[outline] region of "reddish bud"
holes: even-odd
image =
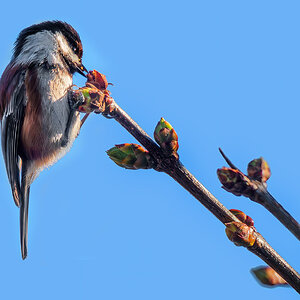
[[[249,247],[254,245],[256,238],[254,231],[254,229],[243,223],[239,222],[231,222],[225,224],[226,228],[225,231],[228,238],[230,240],[237,246],[240,246]]]
[[[261,182],[265,182],[270,178],[271,174],[271,172],[269,166],[265,160],[261,157],[262,158],[255,159],[251,161],[248,165],[248,170],[247,168],[248,174],[248,176],[253,179]]]
[[[91,84],[97,88],[101,90],[103,90],[107,89],[108,85],[108,83],[105,75],[98,72],[99,71],[94,70],[93,71],[89,71],[89,72],[87,75],[87,83]]]
[[[252,226],[254,226],[254,222],[252,218],[247,215],[243,212],[239,210],[235,209],[230,209],[230,212],[234,214],[240,221],[251,227]]]
[[[240,171],[235,169],[223,167],[223,168],[217,170],[217,174],[220,181],[223,186],[222,187],[229,192],[230,192],[237,196],[243,195],[247,197],[249,197],[253,195],[255,191],[255,186],[252,184],[250,179]]]

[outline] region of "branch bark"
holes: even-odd
[[[162,150],[138,124],[123,110],[113,101],[110,105],[110,110],[109,115],[111,116],[118,122],[145,147],[156,162],[156,170],[164,172],[170,176],[189,192],[211,212],[224,224],[231,222],[240,222],[235,216],[212,195],[187,169],[183,166],[181,162],[174,157],[165,155],[165,154]],[[247,247],[248,250],[258,256],[277,272],[281,276],[300,294],[300,276],[263,238],[258,232],[254,232],[256,240],[253,246]]]

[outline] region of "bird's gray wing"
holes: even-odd
[[[16,205],[20,206],[21,197],[20,180],[19,160],[18,151],[20,131],[23,123],[24,111],[26,104],[25,83],[24,85],[25,72],[21,70],[17,71],[9,67],[3,73],[0,84],[0,100],[1,104],[5,103],[5,108],[3,113],[2,122],[1,135],[2,149],[7,172],[8,177],[12,190],[13,197]]]

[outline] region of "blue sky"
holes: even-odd
[[[179,153],[183,163],[226,207],[241,209],[253,218],[257,228],[269,242],[295,269],[300,270],[299,243],[286,229],[263,208],[243,197],[235,197],[221,189],[215,170],[225,164],[218,152],[219,145],[239,167],[244,170],[251,159],[262,156],[269,162],[273,174],[269,182],[269,191],[300,221],[300,204],[298,191],[300,159],[299,151],[300,45],[299,1],[89,1],[41,1],[2,2],[0,25],[0,73],[10,60],[13,42],[22,28],[37,22],[54,19],[64,20],[73,25],[80,34],[84,45],[84,62],[88,69],[96,69],[105,74],[114,85],[110,89],[115,100],[151,135],[156,124],[162,116],[174,126],[179,136]],[[136,141],[120,125],[95,114],[88,119],[71,151],[54,166],[42,173],[32,186],[29,217],[29,257],[23,262],[20,255],[18,209],[14,206],[2,159],[0,165],[0,232],[1,236],[0,261],[0,299],[126,299],[135,300],[190,299],[232,299],[232,294],[241,295],[243,299],[298,299],[296,292],[289,288],[266,289],[257,284],[248,270],[264,263],[246,250],[236,247],[226,239],[223,225],[211,214],[168,176],[151,170],[130,171],[119,168],[108,159],[104,152],[115,144]],[[74,82],[82,86],[85,82],[77,75]]]

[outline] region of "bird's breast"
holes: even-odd
[[[29,72],[25,81],[27,97],[27,103],[22,131],[22,143],[27,155],[29,159],[34,160],[41,168],[52,164],[65,154],[72,144],[79,131],[80,123],[79,113],[76,114],[74,122],[71,125],[69,140],[69,144],[63,148],[61,146],[61,141],[66,131],[67,124],[70,114],[70,109],[68,97],[68,91],[72,85],[72,75],[65,71],[53,70],[39,69],[31,73]]]

